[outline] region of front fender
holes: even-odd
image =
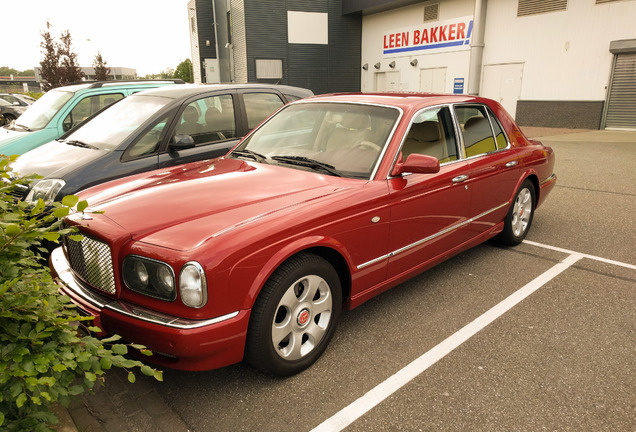
[[[251,309],[263,286],[278,267],[289,258],[303,251],[315,248],[328,248],[341,256],[349,268],[349,273],[353,272],[352,259],[343,244],[335,239],[324,236],[314,235],[296,239],[283,245],[276,244],[252,253],[238,262],[232,268],[228,279],[230,287],[247,286],[242,309]]]

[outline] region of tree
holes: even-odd
[[[47,20],[46,27],[46,31],[41,33],[43,40],[40,45],[45,58],[40,62],[41,70],[41,74],[43,81],[43,90],[46,91],[63,85],[59,67],[60,55],[57,48],[57,45],[50,33],[51,24]]]
[[[104,81],[110,79],[110,75],[111,69],[107,66],[107,62],[103,60],[100,52],[98,52],[94,60],[93,65],[95,72],[95,79],[99,81]]]
[[[176,69],[174,73],[174,78],[179,78],[186,82],[193,83],[193,67],[192,63],[190,59],[186,59],[179,64]]]
[[[77,62],[77,54],[73,52],[71,47],[72,43],[72,39],[69,31],[67,28],[60,37],[61,43],[58,47],[58,51],[60,55],[62,73],[64,84],[81,81],[85,76]]]
[[[81,69],[77,63],[77,54],[72,51],[72,39],[69,30],[64,31],[60,37],[61,43],[55,41],[50,32],[51,24],[47,20],[46,29],[42,34],[43,40],[40,45],[45,58],[40,62],[41,70],[41,74],[43,81],[43,90],[45,91],[68,84],[68,83],[80,81],[85,76]]]

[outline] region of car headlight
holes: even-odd
[[[165,263],[158,261],[133,255],[125,257],[123,262],[122,273],[125,285],[131,290],[155,298],[168,301],[176,300],[175,279],[174,272],[170,266]]]
[[[179,290],[183,303],[189,307],[198,308],[203,307],[207,302],[207,286],[205,273],[201,265],[196,262],[192,261],[185,264],[181,271],[179,281]]]
[[[65,184],[65,181],[61,179],[44,179],[36,183],[35,183],[25,199],[26,202],[34,203],[41,199],[45,202],[49,202],[54,201],[56,196]]]

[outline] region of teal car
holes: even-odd
[[[58,138],[81,123],[87,118],[116,101],[134,93],[153,88],[175,84],[184,84],[182,80],[137,80],[133,81],[107,81],[80,83],[57,88],[49,91],[34,103],[14,122],[0,129],[0,153],[7,156],[16,155],[21,155],[33,149]]]

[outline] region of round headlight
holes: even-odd
[[[143,262],[139,260],[125,260],[123,268],[123,276],[125,284],[132,289],[137,290],[143,289],[147,287],[149,279],[149,277],[147,269]]]
[[[207,301],[207,285],[204,271],[200,264],[196,262],[188,262],[183,267],[180,274],[179,283],[179,289],[183,303],[190,307],[199,308],[205,305]]]
[[[157,288],[167,293],[171,293],[173,290],[174,279],[171,272],[167,267],[162,266],[157,268]]]

